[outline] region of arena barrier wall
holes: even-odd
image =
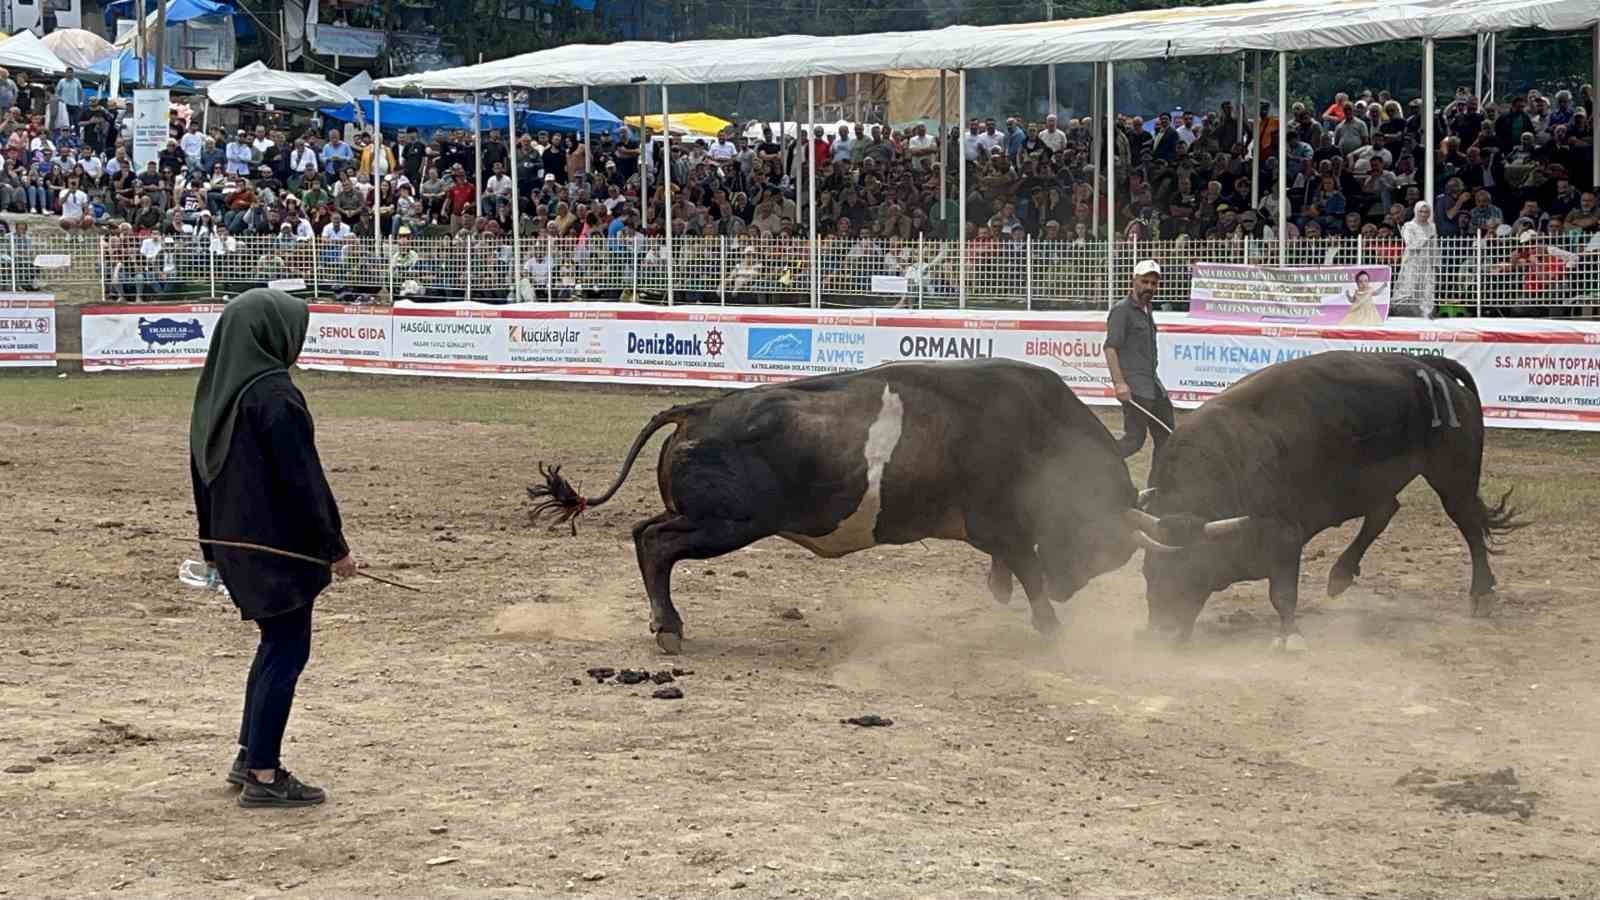
[[[298,365],[307,369],[429,376],[720,387],[739,387],[857,369],[892,361],[1005,357],[1052,367],[1088,404],[1115,404],[1103,358],[1104,314],[1060,312],[865,310],[820,311],[740,307],[658,307],[621,303],[483,305],[474,303],[402,304],[392,307],[313,305],[310,331]],[[1287,326],[1221,322],[1160,313],[1159,370],[1177,406],[1193,407],[1251,372],[1274,363],[1332,349],[1448,356],[1464,364],[1476,380],[1490,426],[1600,431],[1600,323],[1511,319],[1391,320],[1382,326]],[[84,368],[88,371],[199,366],[222,306],[92,306],[83,311]]]
[[[15,367],[55,367],[57,363],[57,330],[54,294],[33,293],[0,293],[0,368]]]

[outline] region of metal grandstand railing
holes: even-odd
[[[806,306],[812,303],[812,253],[806,241],[764,237],[683,237],[669,251],[663,238],[589,236],[583,239],[525,238],[519,261],[505,236],[388,239],[380,249],[371,238],[340,241],[240,236],[137,236],[128,231],[117,235],[37,238],[14,234],[0,239],[0,290],[48,290],[112,302],[191,301],[229,296],[248,287],[287,280],[301,293],[330,302],[385,303],[395,300],[508,302],[595,299],[672,303]],[[1136,261],[1151,257],[1163,266],[1158,303],[1180,310],[1188,301],[1191,265],[1198,262],[1394,267],[1396,312],[1417,312],[1417,296],[1401,287],[1422,283],[1438,309],[1448,315],[1598,315],[1600,304],[1600,235],[1533,235],[1517,238],[1442,238],[1422,256],[1407,257],[1399,242],[1341,239],[1289,242],[1282,253],[1273,241],[1120,241],[1109,250],[1103,241],[1048,242],[1021,237],[967,244],[964,298],[958,245],[953,242],[822,238],[816,248],[819,303],[831,307],[893,306],[946,308],[1101,309],[1125,293]],[[1433,277],[1417,281],[1403,276],[1408,266],[1430,268]]]

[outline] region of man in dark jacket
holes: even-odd
[[[288,377],[308,330],[309,312],[304,302],[283,292],[254,288],[229,301],[217,325],[196,392],[190,433],[191,469],[200,538],[253,543],[332,562],[316,565],[258,551],[202,545],[205,559],[216,566],[242,618],[257,623],[261,639],[247,680],[238,755],[226,780],[243,788],[238,804],[245,807],[307,806],[325,801],[325,791],[302,783],[282,766],[279,754],[299,675],[309,657],[313,602],[335,574],[349,578],[357,569],[343,536],[340,516],[315,448],[313,423],[303,396]]]

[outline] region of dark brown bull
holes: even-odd
[[[610,500],[654,431],[676,425],[659,453],[658,484],[665,511],[633,527],[635,547],[651,608],[650,626],[664,652],[680,649],[684,624],[670,597],[670,571],[678,560],[714,558],[776,534],[830,559],[877,545],[941,538],[963,541],[993,557],[991,583],[999,600],[1009,596],[1014,571],[1029,598],[1034,626],[1047,631],[1058,625],[1047,595],[1064,601],[1094,576],[1123,566],[1138,545],[1158,546],[1133,523],[1135,489],[1110,433],[1053,371],[1007,359],[956,362],[904,363],[756,388],[669,409],[652,418],[635,440],[614,483],[599,497],[582,497],[558,472],[540,467],[545,483],[528,488],[538,514],[554,509],[563,521]]]
[[[1472,565],[1470,592],[1473,615],[1486,615],[1495,581],[1489,565],[1490,538],[1520,526],[1504,497],[1491,509],[1479,496],[1485,426],[1476,386],[1467,369],[1447,358],[1335,351],[1270,366],[1243,379],[1186,417],[1154,464],[1150,488],[1140,497],[1150,532],[1166,545],[1188,545],[1202,523],[1225,516],[1241,522],[1230,539],[1146,555],[1145,564],[1151,631],[1173,630],[1185,640],[1210,594],[1240,581],[1268,578],[1270,599],[1281,619],[1274,646],[1295,651],[1306,648],[1296,622],[1297,588],[1303,547],[1318,532],[1356,518],[1364,519],[1359,533],[1333,566],[1326,589],[1335,597],[1359,576],[1362,557],[1400,507],[1396,494],[1419,475],[1429,483],[1468,544]]]

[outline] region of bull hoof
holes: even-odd
[[[1327,594],[1331,598],[1336,598],[1346,591],[1355,581],[1355,575],[1336,568],[1329,572]]]
[[[1301,634],[1296,633],[1287,636],[1281,635],[1275,636],[1272,641],[1271,647],[1273,651],[1294,654],[1307,652],[1309,648],[1308,644]]]
[[[1491,592],[1471,596],[1470,616],[1474,618],[1487,618],[1492,614],[1495,604],[1495,595]]]
[[[676,633],[661,631],[656,633],[656,641],[661,652],[666,655],[677,655],[681,652],[682,635]]]
[[[1060,621],[1053,616],[1048,618],[1038,617],[1034,617],[1032,620],[1033,627],[1042,635],[1051,636],[1057,634],[1060,630]]]

